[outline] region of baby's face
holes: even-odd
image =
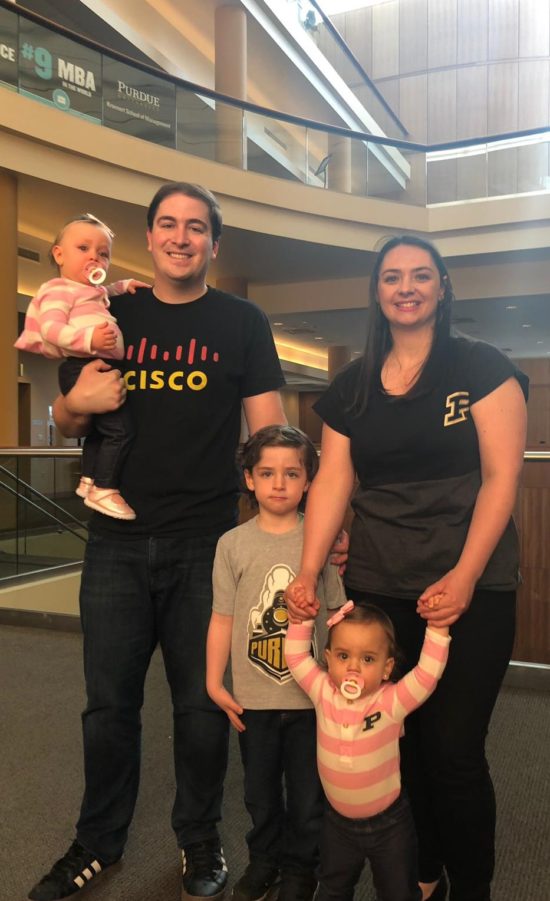
[[[89,284],[89,273],[95,268],[101,268],[106,272],[109,266],[111,257],[111,238],[104,228],[87,222],[73,222],[66,227],[59,243],[52,248],[52,254],[60,272],[61,276],[83,284]]]
[[[389,656],[387,636],[379,623],[350,623],[344,620],[331,628],[331,647],[325,651],[329,675],[334,683],[339,689],[345,680],[356,678],[362,681],[362,688],[359,697],[363,697],[379,688],[382,682],[388,679],[394,666],[394,659]]]

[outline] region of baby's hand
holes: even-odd
[[[115,349],[117,342],[117,334],[115,329],[111,326],[109,322],[105,322],[100,325],[95,327],[92,332],[91,349],[94,351],[100,352]]]
[[[150,284],[135,279],[131,279],[128,284],[127,291],[128,293],[135,294],[137,288],[151,288]]]
[[[420,604],[426,609],[435,609],[439,608],[440,604],[443,599],[444,595],[443,593],[437,593],[423,600],[419,601],[419,606]]]

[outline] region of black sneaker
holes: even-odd
[[[278,868],[266,864],[255,861],[251,861],[247,867],[243,875],[238,881],[233,888],[231,897],[236,901],[263,901],[268,898],[270,891],[279,881],[279,872]]]
[[[205,898],[215,900],[223,898],[227,879],[227,867],[218,838],[210,840],[194,843],[182,849],[183,877],[182,897],[183,901],[198,901]]]
[[[311,901],[314,897],[317,887],[317,880],[313,872],[305,870],[294,870],[286,872],[283,871],[281,886],[277,901]]]
[[[109,865],[101,861],[94,855],[85,849],[76,839],[64,856],[55,863],[52,868],[30,891],[28,897],[29,901],[56,901],[71,896],[90,883],[92,879],[104,870]]]

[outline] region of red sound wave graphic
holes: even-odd
[[[201,363],[207,361],[209,357],[209,353],[207,345],[197,344],[197,338],[190,339],[186,348],[182,345],[177,345],[174,352],[166,350],[160,351],[157,344],[148,345],[148,338],[142,338],[137,345],[130,344],[126,350],[126,360],[131,361],[135,358],[136,364],[142,364],[144,360],[148,359],[154,361],[160,358],[167,363],[172,357],[177,362],[181,361],[184,356],[190,366],[200,359]],[[210,352],[211,361],[218,363],[220,358],[218,351]]]

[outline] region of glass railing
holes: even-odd
[[[230,98],[167,74],[157,68],[138,63],[79,36],[36,15],[0,0],[0,86],[72,115],[122,133],[209,160],[322,189],[421,206],[468,201],[482,198],[550,191],[550,128],[545,127],[515,133],[429,146],[319,123]],[[296,6],[300,18],[307,18],[307,5]]]
[[[48,572],[61,571],[82,561],[87,534],[87,522],[90,512],[75,494],[80,472],[80,449],[30,448],[0,449],[0,584],[6,584],[5,580]]]

